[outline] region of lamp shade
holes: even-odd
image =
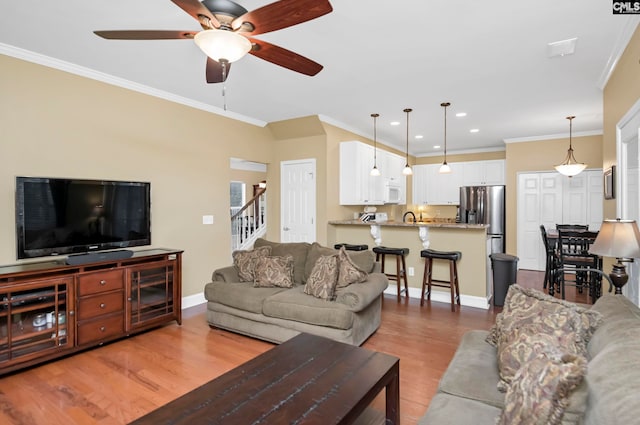
[[[586,167],[586,164],[573,162],[566,162],[560,165],[554,167],[561,174],[571,177],[576,175],[583,171]],[[575,161],[575,158],[572,159]],[[570,156],[573,157],[573,155]]]
[[[589,250],[590,253],[602,256],[618,258],[640,258],[640,232],[635,220],[625,220],[618,219],[614,220],[604,220],[595,241]]]
[[[231,63],[240,59],[250,51],[252,46],[250,41],[246,38],[234,32],[227,30],[211,29],[213,30],[205,30],[200,32],[195,35],[194,40],[196,44],[207,56],[216,61],[226,61]]]
[[[447,162],[444,162],[439,169],[439,173],[444,174],[451,173],[451,168],[448,164]]]

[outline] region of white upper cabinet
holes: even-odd
[[[443,174],[439,173],[441,164],[430,164],[414,166],[413,183],[413,203],[417,205],[457,205],[459,202],[459,188],[461,185],[463,177],[461,163],[449,163],[452,173]]]
[[[463,171],[463,186],[492,185],[501,185],[505,184],[505,160],[488,160],[486,161],[482,161],[462,162],[464,170]]]
[[[340,192],[340,205],[381,205],[385,203],[393,203],[402,204],[406,203],[406,176],[402,175],[402,169],[404,165],[404,159],[398,155],[383,150],[377,149],[377,166],[381,173],[381,176],[371,176],[370,173],[374,163],[374,148],[370,145],[358,141],[340,142],[340,174],[339,178]]]

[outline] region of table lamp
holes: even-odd
[[[621,288],[628,282],[628,276],[626,272],[625,265],[621,262],[632,262],[634,258],[640,258],[640,232],[635,220],[626,220],[616,219],[614,220],[604,220],[597,237],[595,241],[589,250],[589,253],[609,257],[614,257],[617,261],[613,266],[612,271],[609,275],[614,286],[616,294],[622,294]]]

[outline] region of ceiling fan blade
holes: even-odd
[[[149,40],[172,39],[193,39],[195,35],[199,31],[188,31],[166,30],[116,30],[114,31],[94,31],[95,34],[103,38],[108,39],[135,40]]]
[[[223,74],[223,65],[220,63],[208,57],[207,56],[206,73],[206,79],[207,83],[217,83],[224,82],[228,76],[230,71],[231,63],[225,63],[224,77]]]
[[[254,47],[249,53],[264,60],[283,67],[306,75],[313,76],[320,72],[323,68],[323,66],[303,56],[273,44],[260,40],[249,38]]]
[[[170,0],[175,4],[186,12],[199,22],[205,29],[213,27],[214,28],[220,28],[220,23],[210,10],[208,9],[197,0]]]
[[[245,21],[249,23],[255,28],[251,31],[242,32],[245,35],[257,35],[285,28],[317,18],[332,11],[332,7],[328,0],[280,0],[249,12],[235,19],[232,23],[232,27],[236,29],[240,28]]]

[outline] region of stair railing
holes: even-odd
[[[260,188],[256,190],[256,195],[241,208],[234,212],[232,208],[231,223],[231,235],[232,251],[246,249],[252,246],[256,239],[262,236],[266,233],[266,225],[267,221],[266,208],[266,188]]]

